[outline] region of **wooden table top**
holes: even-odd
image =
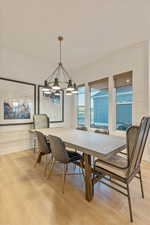
[[[89,131],[83,131],[74,129],[66,128],[43,128],[45,129],[30,130],[30,132],[40,131],[41,132],[46,136],[51,135],[57,136],[61,138],[65,143],[67,145],[75,147],[80,151],[96,157],[102,158],[103,157],[109,157],[115,153],[119,152],[126,148],[126,139],[127,138],[118,136],[101,134],[100,133],[96,133]]]

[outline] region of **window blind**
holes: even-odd
[[[123,73],[116,75],[114,75],[115,88],[118,88],[119,87],[132,85],[132,71],[130,71],[128,72]]]
[[[84,83],[82,84],[77,85],[77,88],[84,87],[86,85]]]
[[[88,83],[89,86],[93,88],[101,90],[99,89],[108,89],[108,78],[103,78],[105,79],[102,79],[94,81]]]

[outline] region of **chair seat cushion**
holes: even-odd
[[[67,150],[68,156],[69,154],[70,162],[74,162],[78,160],[81,160],[82,158],[82,157],[79,153],[72,151]]]
[[[107,170],[109,174],[112,173],[116,175],[118,175],[124,178],[126,177],[128,169],[128,160],[124,157],[122,157],[116,154],[116,155],[113,156],[107,159],[102,159],[104,160],[97,159],[95,162],[95,170],[102,173],[107,173]]]

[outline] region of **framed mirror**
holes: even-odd
[[[34,84],[20,81],[8,79],[0,77],[0,126],[13,125],[32,124],[33,122],[33,116],[36,112],[36,85]]]
[[[47,114],[50,120],[50,123],[57,123],[64,122],[64,92],[62,91],[59,92],[62,93],[58,96],[52,94],[49,96],[44,96],[42,90],[42,89],[44,86],[39,85],[38,88],[38,113],[41,114]]]

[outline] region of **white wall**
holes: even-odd
[[[86,83],[86,100],[87,104],[86,106],[87,112],[86,126],[90,127],[89,126],[90,116],[89,111],[90,113],[90,107],[88,87],[87,83],[101,78],[109,77],[109,125],[110,133],[122,135],[122,133],[115,131],[115,109],[114,88],[113,75],[129,71],[133,71],[133,116],[132,114],[133,120],[133,124],[139,124],[141,118],[145,115],[149,115],[149,100],[148,96],[149,92],[149,85],[148,80],[149,82],[148,63],[148,42],[144,42],[133,46],[119,50],[92,64],[90,64],[76,72],[76,79],[80,85],[80,83]],[[149,143],[148,142],[144,157],[146,159],[150,159],[150,150],[148,150]],[[74,108],[74,118],[76,118],[76,108]],[[75,123],[72,125],[75,126]]]
[[[1,48],[0,51],[0,77],[8,78],[23,81],[32,82],[38,84],[43,84],[43,75],[48,76],[46,75],[50,73],[49,69],[50,70],[48,63],[43,62],[38,58],[37,58],[30,56],[24,55],[20,53],[15,52],[11,49]],[[13,126],[0,126],[0,154],[8,153],[9,152],[20,151],[31,148],[33,146],[32,139],[31,135],[29,133],[29,129],[32,128],[32,125],[17,125]],[[63,126],[68,127],[71,125],[72,117],[72,97],[68,96],[65,96],[64,103],[64,122],[62,123],[54,123],[51,125],[52,127],[57,126],[61,127]]]
[[[47,75],[50,69],[49,66],[48,62],[46,62],[42,61],[42,59],[38,57],[34,57],[29,55],[25,55],[19,52],[17,52],[12,49],[4,48],[0,48],[0,76],[3,76],[12,79],[30,82],[35,83],[42,83],[42,82],[44,78],[42,77],[47,77]]]

